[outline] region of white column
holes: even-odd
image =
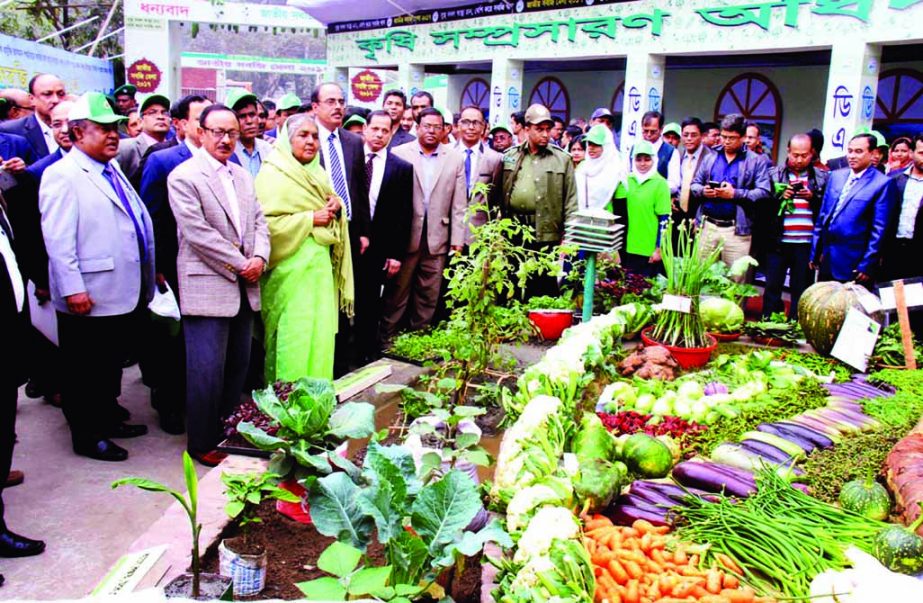
[[[872,127],[880,66],[881,47],[877,45],[845,41],[832,47],[823,121],[823,131],[825,142],[822,159],[828,159],[845,155],[848,142],[855,130],[861,127]]]
[[[159,78],[149,80],[158,82],[155,88],[148,89],[139,81],[128,81],[137,86],[139,91],[138,99],[139,103],[148,96],[155,93],[164,95],[172,100],[179,99],[181,84],[180,50],[182,43],[179,25],[165,19],[150,28],[125,27],[125,54],[124,61],[127,70],[138,61],[142,61],[146,66],[149,62],[159,73]],[[144,75],[153,75],[152,71],[145,71]]]
[[[348,67],[342,67],[330,66],[328,65],[324,72],[323,77],[325,82],[333,82],[338,84],[342,87],[344,91],[348,90]]]
[[[665,55],[654,55],[638,51],[627,54],[624,91],[623,119],[620,140],[620,149],[626,153],[636,139],[640,139],[641,129],[641,118],[646,111],[662,111],[662,102],[664,90]]]
[[[411,96],[418,91],[423,89],[425,74],[425,66],[421,64],[402,63],[398,65],[398,84],[400,89],[408,96],[408,104]]]
[[[491,127],[502,125],[509,127],[511,114],[526,109],[522,106],[524,101],[523,84],[523,61],[504,58],[493,58],[492,63],[490,89],[489,119]]]

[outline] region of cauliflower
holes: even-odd
[[[518,547],[514,556],[514,561],[524,563],[534,557],[542,557],[548,552],[554,539],[566,540],[579,538],[581,528],[574,514],[567,508],[556,506],[546,506],[541,509],[533,516],[518,543]]]
[[[573,502],[573,485],[565,479],[551,477],[539,483],[517,491],[508,505],[506,519],[508,532],[520,532],[525,528],[536,510],[546,505],[556,505],[570,507]]]

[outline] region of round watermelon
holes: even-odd
[[[851,283],[846,284],[834,281],[818,282],[807,288],[802,295],[798,304],[798,320],[807,341],[820,354],[828,356],[833,347],[849,309],[855,307],[864,314],[867,314],[860,303],[858,291],[862,286]]]

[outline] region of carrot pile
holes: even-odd
[[[583,542],[591,558],[597,583],[595,603],[677,603],[681,601],[697,601],[701,603],[768,603],[771,599],[756,597],[754,591],[747,586],[741,587],[737,574],[741,574],[741,570],[731,558],[716,554],[717,561],[729,572],[717,568],[699,569],[699,555],[689,553],[683,544],[667,538],[668,526],[657,527],[644,520],[636,520],[631,527],[614,525],[608,518],[601,515],[585,517]]]

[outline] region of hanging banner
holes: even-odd
[[[113,87],[113,69],[110,61],[74,53],[39,43],[0,34],[0,88],[12,88],[27,89],[29,80],[38,73],[53,73],[63,80],[69,93],[79,94],[88,91],[109,92]]]

